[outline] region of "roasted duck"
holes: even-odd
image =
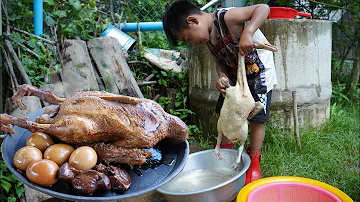
[[[3,131],[9,133],[15,133],[9,125],[13,125],[27,129],[32,132],[42,132],[50,135],[56,139],[70,144],[81,145],[88,145],[92,147],[97,151],[99,159],[109,162],[125,163],[131,165],[142,165],[151,154],[139,150],[142,148],[150,148],[156,145],[160,141],[166,138],[178,143],[185,141],[188,136],[188,129],[186,124],[182,120],[175,116],[166,113],[161,106],[154,101],[143,98],[138,98],[113,94],[102,91],[96,91],[78,92],[68,98],[60,98],[55,96],[52,92],[42,91],[30,85],[23,84],[13,96],[13,100],[22,109],[26,108],[21,101],[22,96],[36,96],[50,104],[59,104],[57,105],[52,105],[45,110],[44,114],[37,118],[36,122],[29,121],[29,118],[19,118],[13,117],[7,114],[0,114],[0,126]]]

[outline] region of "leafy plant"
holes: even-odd
[[[341,89],[343,89],[342,85],[338,85],[338,87],[333,88],[332,92],[332,96],[331,99],[336,103],[343,103],[345,102],[350,103],[350,99],[344,94],[341,91]]]
[[[0,196],[0,201],[16,202],[18,198],[19,198],[23,195],[24,191],[23,183],[20,181],[8,170],[6,165],[1,156],[0,157],[0,193],[2,193]],[[1,152],[1,147],[0,150]]]

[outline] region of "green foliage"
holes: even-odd
[[[356,84],[352,84],[352,88],[355,89],[354,94],[348,94],[346,95],[342,93],[345,87],[345,85],[343,84],[340,84],[333,86],[331,100],[332,103],[336,103],[342,105],[346,104],[350,104],[354,102],[356,103],[358,100],[360,96],[360,88],[356,86],[354,85]]]
[[[162,31],[153,31],[149,32],[145,32],[141,33],[143,38],[147,39],[143,41],[143,46],[148,47],[154,48],[169,49],[171,48],[170,45],[167,40],[165,33]],[[136,38],[138,37],[133,37]]]
[[[102,31],[107,26],[106,23],[109,19],[105,17],[104,21],[100,21],[100,24],[97,23],[98,10],[96,6],[93,5],[95,1],[89,1],[71,0],[67,1],[63,0],[57,1],[52,0],[48,0],[44,2],[44,21],[48,27],[59,26],[58,33],[59,36],[63,35],[64,37],[69,38],[74,38],[79,37],[84,40],[88,40],[99,34],[98,32],[94,33],[96,31]]]
[[[24,191],[23,183],[16,178],[8,169],[5,163],[2,158],[2,156],[0,156],[0,193],[2,193],[0,196],[0,201],[16,202],[18,198],[19,198],[23,195]],[[0,154],[1,152],[1,147],[0,149]]]
[[[189,133],[189,142],[191,142],[198,143],[202,149],[211,149],[215,148],[213,146],[214,141],[213,140],[217,138],[213,135],[204,135],[202,130],[201,129],[201,124],[200,126],[194,125],[188,125]]]
[[[344,85],[337,85],[339,86],[335,86],[332,91],[332,96],[331,98],[333,103],[338,103],[342,104],[346,102],[347,103],[351,103],[350,99],[345,95],[342,92],[343,87],[344,89]]]

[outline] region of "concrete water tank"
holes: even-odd
[[[278,82],[273,92],[270,120],[270,122],[278,127],[287,128],[293,127],[292,91],[296,91],[297,97],[298,112],[300,124],[308,123],[313,126],[317,126],[325,122],[330,117],[330,100],[332,91],[331,78],[331,58],[332,36],[332,25],[330,21],[305,19],[267,19],[261,29],[270,42],[279,48],[278,52],[274,53],[274,58]],[[217,119],[215,112],[215,107],[219,93],[215,87],[215,83],[218,77],[216,72],[214,58],[208,50],[206,45],[189,45],[190,64],[189,73],[189,89],[190,109],[197,114],[192,119],[203,127],[204,134],[217,135],[216,127]]]

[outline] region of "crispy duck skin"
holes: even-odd
[[[130,165],[141,165],[146,162],[146,159],[152,156],[151,152],[145,152],[135,148],[133,149],[128,149],[109,143],[110,144],[102,143],[96,143],[91,145],[90,145],[96,152],[99,160],[108,163],[112,162],[117,163],[122,163]]]
[[[13,117],[7,114],[0,114],[0,129],[9,133],[15,133],[9,125],[13,125],[25,128],[32,132],[43,132],[50,135],[55,138],[66,143],[80,145],[88,145],[93,143],[102,142],[112,143],[123,149],[116,149],[115,153],[125,157],[123,162],[119,157],[109,155],[109,159],[112,159],[119,163],[125,163],[132,165],[139,165],[138,157],[147,156],[138,149],[145,148],[150,148],[156,145],[160,141],[166,138],[178,143],[185,141],[188,137],[188,129],[186,124],[182,120],[175,116],[166,113],[160,105],[152,100],[113,94],[102,91],[94,91],[78,92],[68,98],[58,98],[53,93],[40,90],[24,83],[13,96],[15,103],[22,108],[26,108],[21,101],[22,96],[36,96],[48,103],[53,104],[59,104],[59,106],[46,110],[44,114],[37,119],[40,123],[33,122],[26,118],[19,118]],[[103,146],[104,152],[97,150],[100,153],[111,152],[111,149]],[[132,162],[131,155],[135,158]],[[142,163],[146,161],[141,160]]]

